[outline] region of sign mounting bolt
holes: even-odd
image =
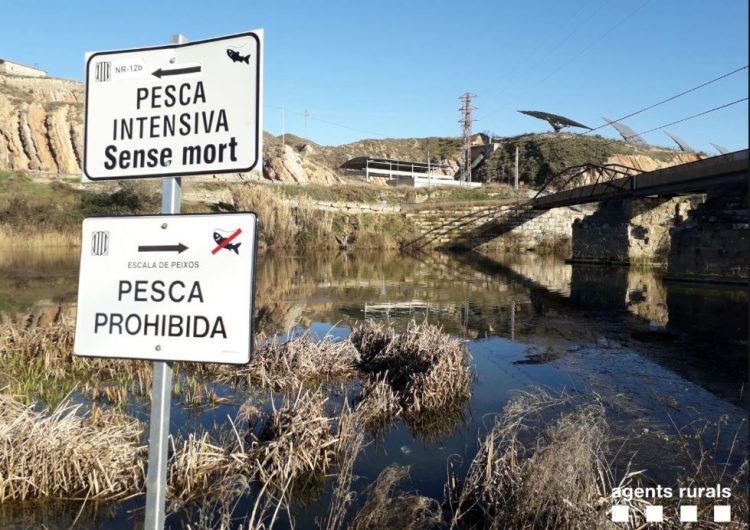
[[[156,345],[155,348],[156,351],[161,351],[161,347],[160,345]]]
[[[163,223],[161,226],[162,229],[166,229],[168,225],[167,223]]]

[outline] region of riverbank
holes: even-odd
[[[387,187],[359,181],[332,186],[318,186],[276,185],[256,182],[222,183],[185,181],[182,213],[203,213],[229,211],[255,211],[261,220],[260,249],[287,249],[297,251],[322,248],[397,249],[420,234],[404,213],[417,205],[423,206],[434,205],[505,200],[514,194],[507,186],[492,186],[482,190],[444,189],[419,190]],[[80,245],[80,224],[84,217],[103,215],[138,215],[159,213],[160,205],[160,182],[156,180],[130,181],[81,185],[60,180],[40,180],[22,172],[0,172],[0,247],[67,247]]]

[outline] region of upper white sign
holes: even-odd
[[[231,214],[142,216],[88,218],[83,221],[79,284],[74,353],[83,356],[243,364],[249,361],[253,335],[252,322],[257,218],[252,212]]]
[[[83,177],[94,180],[174,176],[251,171],[262,158],[262,29],[257,31],[202,41],[140,49],[91,53],[87,58]]]

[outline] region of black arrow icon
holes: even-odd
[[[181,253],[189,248],[185,245],[181,243],[175,245],[146,245],[138,246],[138,252],[168,252],[173,251]]]
[[[159,68],[151,74],[159,78],[163,76],[181,75],[184,74],[197,73],[201,72],[201,66],[195,66],[191,67],[187,67],[171,69],[167,69]]]

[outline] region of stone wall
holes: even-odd
[[[542,246],[570,240],[573,221],[584,216],[586,211],[576,207],[547,210],[532,210],[527,207],[506,205],[493,207],[483,206],[471,206],[423,209],[406,213],[407,217],[429,242],[429,246],[440,247],[460,247],[476,249],[485,252],[492,252],[514,250],[531,250]]]
[[[572,230],[572,257],[573,261],[594,262],[603,262],[621,264],[665,264],[669,253],[670,243],[670,229],[683,221],[691,208],[700,201],[698,197],[678,197],[673,199],[655,198],[617,200],[600,203],[599,208],[596,212],[575,223]]]
[[[477,237],[478,250],[487,252],[496,251],[533,250],[543,247],[552,249],[557,248],[564,249],[569,246],[572,235],[572,227],[575,221],[584,217],[586,212],[580,208],[574,207],[564,207],[550,210],[527,210],[517,214],[511,213]]]
[[[718,277],[730,279],[748,278],[750,270],[750,221],[748,213],[747,192],[740,188],[718,191],[710,194],[706,202],[690,212],[685,223],[672,229],[671,234],[672,243],[668,260],[668,271],[669,275],[707,279]]]

